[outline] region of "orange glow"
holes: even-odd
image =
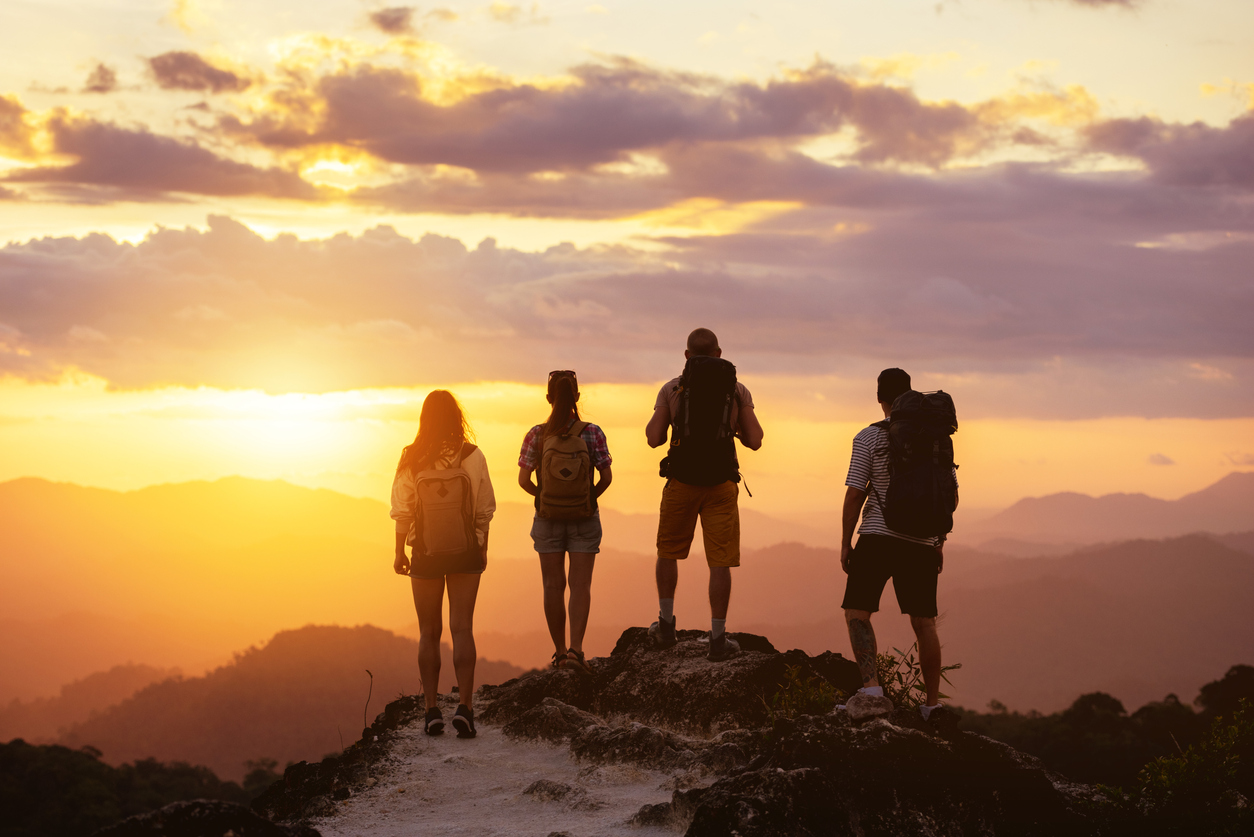
[[[526,499],[514,487],[518,451],[525,431],[548,416],[542,385],[503,382],[443,383],[403,388],[274,395],[258,391],[174,388],[119,392],[109,390],[103,380],[79,374],[55,384],[0,383],[4,411],[0,418],[0,480],[31,476],[118,489],[235,475],[273,479],[386,501],[399,449],[413,439],[423,398],[431,388],[449,388],[461,399],[488,460],[502,500],[520,502]],[[1088,493],[1139,492],[1170,499],[1206,486],[1238,467],[1254,433],[1254,419],[1219,420],[1111,418],[1080,421],[965,419],[955,440],[965,505],[1000,509],[1023,497],[1070,490]],[[852,435],[876,417],[856,404],[819,400],[804,379],[770,382],[747,379],[767,435],[761,452],[741,452],[742,469],[754,493],[747,506],[780,517],[832,515],[840,502]],[[643,435],[659,384],[581,384],[583,416],[605,428],[614,458],[615,484],[604,500],[605,506],[635,513],[654,509],[660,486],[655,470],[662,451],[648,448]]]

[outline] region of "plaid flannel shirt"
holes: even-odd
[[[596,424],[588,424],[580,435],[588,448],[592,465],[598,470],[612,465],[612,458],[609,452],[606,436]],[[542,450],[544,425],[536,425],[527,434],[523,442],[518,463],[522,467],[534,470],[538,468],[540,455]]]

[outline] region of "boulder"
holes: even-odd
[[[193,800],[173,803],[157,810],[133,816],[95,832],[93,837],[167,837],[172,834],[181,837],[222,837],[228,833],[238,837],[319,837],[319,832],[307,826],[280,825],[265,819],[244,806],[229,802],[206,800]]]
[[[625,716],[642,724],[705,736],[722,730],[756,728],[769,724],[769,701],[783,686],[788,666],[797,666],[802,677],[818,677],[844,692],[860,682],[857,664],[831,652],[813,658],[798,650],[780,654],[765,637],[741,633],[734,634],[743,652],[721,664],[707,661],[708,641],[705,631],[679,631],[677,646],[659,651],[643,627],[625,630],[610,656],[589,661],[592,676],[561,670],[538,671],[498,686],[484,687],[479,694],[484,706],[479,716],[489,723],[509,723],[550,698],[602,717]]]
[[[963,732],[951,742],[913,729],[903,729],[881,719],[855,727],[827,717],[804,717],[777,725],[767,758],[706,788],[675,792],[672,802],[672,817],[686,817],[688,837],[735,834],[745,837],[776,835],[894,835],[908,833],[940,835],[1084,835],[1098,832],[1087,807],[1092,791],[1049,772],[1036,760],[982,736]]]
[[[540,739],[555,743],[563,743],[570,740],[572,736],[590,726],[602,723],[601,719],[590,713],[576,708],[551,697],[545,697],[538,706],[533,707],[505,725],[503,730],[506,735],[516,738]]]

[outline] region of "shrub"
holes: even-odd
[[[894,647],[895,654],[882,653],[877,656],[877,676],[884,693],[897,707],[916,708],[926,702],[926,689],[924,685],[921,667],[916,657],[917,642],[904,652]],[[941,677],[945,684],[951,685],[947,673],[961,668],[961,663],[942,666]],[[938,696],[942,699],[949,699],[948,695],[942,693]]]
[[[829,713],[836,705],[837,691],[834,686],[823,678],[812,675],[803,678],[800,665],[788,665],[785,669],[784,682],[781,689],[772,698],[767,708],[772,721],[781,718],[794,719],[800,715],[819,715]]]

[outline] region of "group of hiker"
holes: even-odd
[[[952,400],[944,392],[916,393],[906,372],[895,367],[879,374],[876,397],[885,417],[855,435],[842,514],[841,565],[848,577],[842,605],[863,687],[846,702],[882,711],[892,708],[877,678],[877,644],[871,620],[889,578],[917,637],[927,701],[919,708],[926,719],[938,705],[942,653],[936,630],[938,576],[943,568],[943,546],[959,496],[950,435],[958,428]],[[436,389],[424,400],[415,441],[403,450],[392,487],[391,517],[395,520],[395,572],[410,576],[420,632],[419,668],[426,704],[425,731],[434,736],[445,730],[437,698],[445,589],[459,702],[451,721],[460,738],[475,737],[473,698],[476,655],[472,618],[481,574],[486,568],[490,522],[497,506],[483,451],[470,442],[467,419],[452,393]],[[740,654],[739,644],[726,631],[732,568],[740,566],[739,465],[735,442],[758,451],[764,436],[751,396],[709,329],[698,328],[688,336],[683,373],[661,387],[645,432],[650,447],[668,446],[659,470],[664,480],[658,521],[656,576],[660,613],[647,632],[659,650],[678,644],[674,604],[679,561],[688,557],[699,519],[709,573],[710,626],[707,660],[718,663]],[[593,570],[602,539],[598,500],[612,483],[611,457],[604,431],[580,418],[578,378],[574,370],[555,370],[548,375],[549,418],[526,433],[519,457],[519,486],[535,499],[531,536],[540,561],[545,619],[555,648],[550,666],[589,675],[583,644],[590,608]]]

